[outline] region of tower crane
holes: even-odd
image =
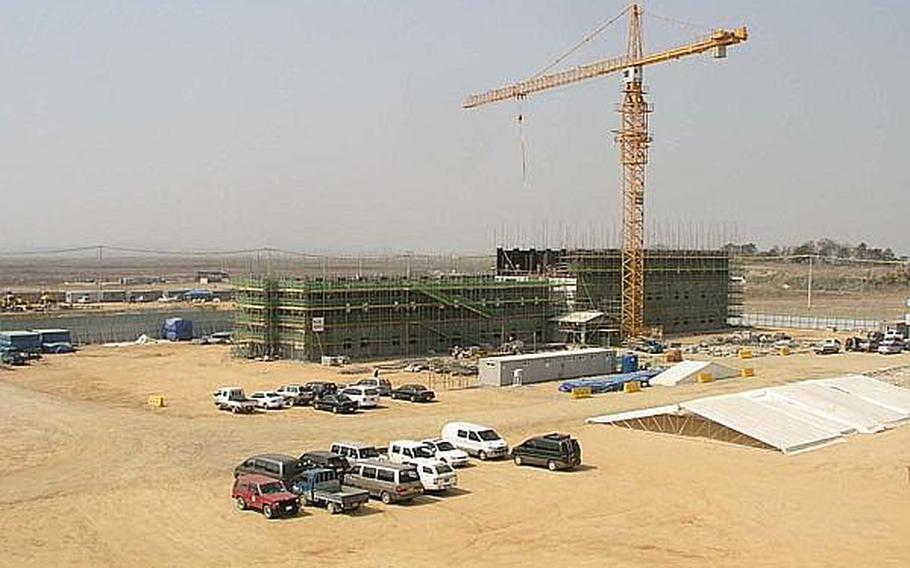
[[[643,67],[710,51],[715,58],[725,58],[727,47],[746,41],[748,37],[745,25],[732,30],[716,29],[708,36],[680,46],[649,54],[643,52],[640,20],[641,10],[637,4],[632,4],[617,16],[629,12],[630,22],[626,55],[605,59],[556,73],[540,74],[524,81],[470,96],[463,102],[463,108],[468,109],[505,100],[522,99],[532,94],[604,76],[621,71],[623,79],[620,128],[616,132],[616,139],[620,145],[620,159],[623,169],[622,279],[620,328],[623,338],[632,338],[644,334],[644,207],[645,169],[650,138],[648,128],[648,115],[651,110],[644,97],[643,82]]]

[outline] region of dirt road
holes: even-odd
[[[0,566],[287,566],[316,561],[325,566],[437,566],[442,564],[516,566],[557,563],[566,566],[904,566],[910,556],[907,467],[910,463],[910,427],[851,439],[845,443],[795,457],[723,444],[582,424],[586,416],[803,378],[910,364],[910,356],[844,355],[827,358],[795,356],[751,360],[757,377],[576,400],[557,393],[553,384],[515,389],[472,389],[440,393],[441,402],[427,406],[385,400],[382,408],[352,416],[336,416],[303,408],[251,416],[234,416],[213,410],[208,393],[218,385],[238,384],[250,390],[286,382],[330,378],[336,373],[311,365],[233,361],[223,347],[150,346],[88,349],[73,356],[50,357],[31,368],[0,372],[0,434],[3,440],[0,469]],[[557,430],[574,432],[583,444],[586,467],[558,475],[505,462],[479,464],[460,471],[460,489],[447,496],[424,496],[411,504],[385,506],[375,501],[356,516],[334,516],[310,507],[297,519],[268,522],[258,514],[234,511],[229,496],[232,467],[248,455],[269,450],[297,454],[341,438],[373,442],[436,435],[443,423],[456,418],[494,425],[511,443],[531,434]],[[148,394],[161,392],[170,406],[153,410],[144,405]]]

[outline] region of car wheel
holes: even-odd
[[[235,500],[235,505],[238,510],[242,511],[247,509],[247,505],[242,497],[237,497]]]
[[[558,468],[556,461],[550,460],[547,463],[547,468],[551,471],[556,471]]]
[[[391,497],[389,493],[384,491],[385,492],[382,492],[380,497],[382,502],[387,505],[391,503]]]
[[[523,465],[523,461],[520,455],[515,455],[513,459],[514,462],[516,466],[521,466]]]
[[[262,512],[265,517],[269,519],[271,519],[274,517],[274,513],[270,505],[263,505]]]
[[[418,397],[415,395],[413,395],[410,400],[412,401],[410,402],[416,402],[418,401]]]
[[[333,515],[341,511],[339,507],[336,503],[330,502],[327,505],[327,511],[331,514]]]
[[[478,452],[478,458],[483,461],[486,461],[487,459],[487,455],[485,451],[482,450]]]
[[[333,413],[338,413],[338,407],[336,406],[332,408]]]

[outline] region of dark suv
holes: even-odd
[[[533,437],[514,447],[511,452],[514,463],[518,466],[525,465],[532,465],[545,466],[552,471],[560,469],[571,469],[581,464],[581,448],[577,440],[566,434],[552,433],[545,435]]]
[[[344,456],[328,451],[311,451],[305,453],[300,456],[300,461],[307,465],[333,470],[340,477],[349,469],[350,465],[348,461]]]
[[[289,486],[298,478],[301,472],[313,466],[301,460],[288,455],[280,454],[263,454],[250,457],[234,468],[235,477],[245,474],[258,474],[282,481]]]

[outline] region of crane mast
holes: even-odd
[[[617,140],[620,145],[620,157],[623,170],[623,240],[621,254],[622,269],[621,278],[621,312],[620,327],[622,336],[626,338],[638,336],[644,332],[644,210],[645,168],[647,161],[648,146],[651,140],[648,131],[648,116],[650,109],[644,97],[642,66],[633,66],[624,69],[623,101],[620,108],[621,125],[617,133]],[[632,5],[627,52],[629,61],[639,60],[642,55],[642,41],[638,5]]]
[[[530,94],[563,86],[621,71],[623,75],[622,102],[619,109],[621,125],[616,132],[616,140],[620,146],[620,159],[623,170],[622,182],[623,198],[623,225],[620,331],[626,340],[645,333],[644,306],[645,267],[644,216],[645,173],[650,141],[647,119],[651,109],[644,97],[643,67],[712,50],[714,58],[725,58],[727,47],[747,40],[748,36],[745,26],[730,30],[716,29],[708,36],[684,45],[647,55],[642,51],[641,12],[637,4],[632,4],[627,10],[630,14],[630,25],[626,52],[624,56],[606,59],[557,73],[537,75],[527,80],[468,97],[462,105],[465,109],[509,99],[521,99]]]

